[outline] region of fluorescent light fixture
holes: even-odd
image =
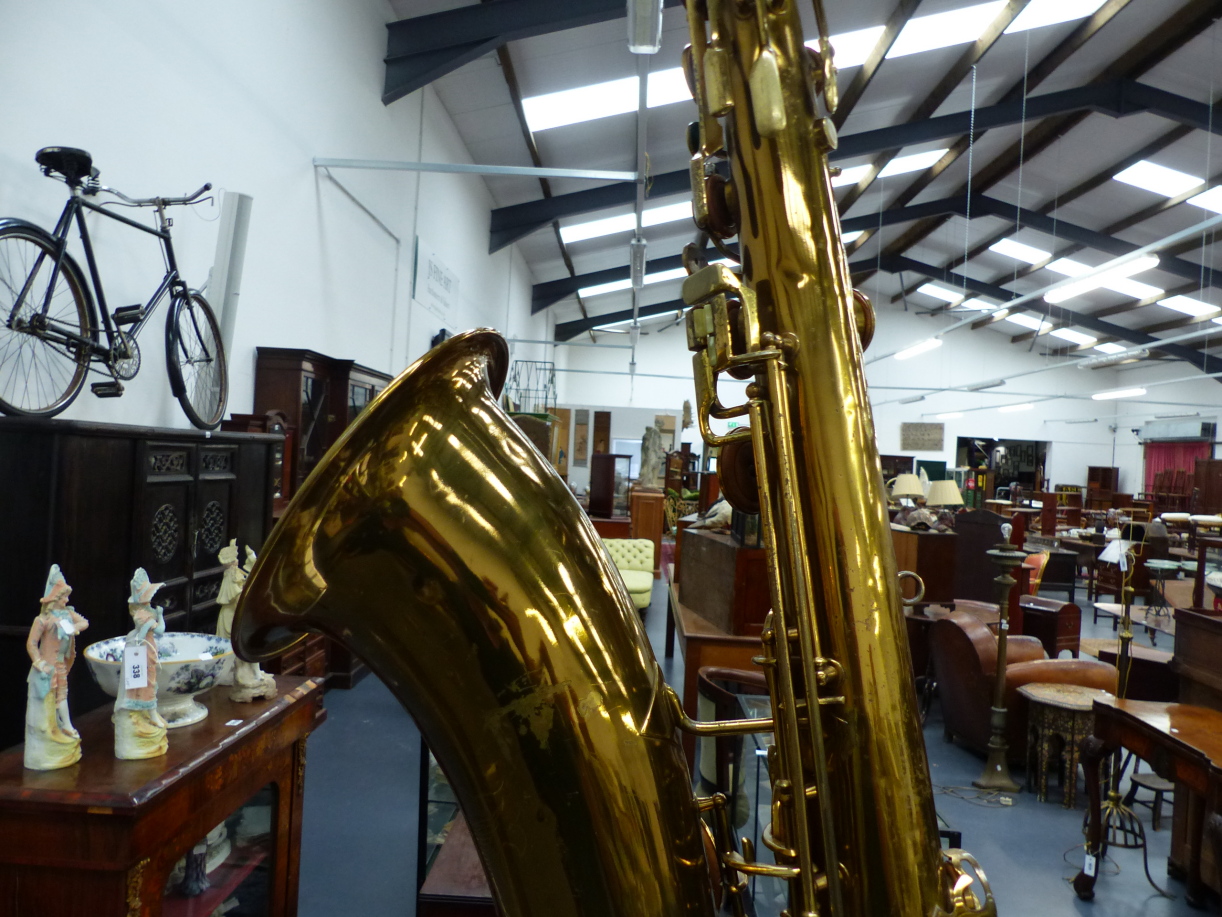
[[[1111,355],[1123,352],[1128,348],[1118,343],[1109,342],[1095,345],[1093,349],[1097,350],[1105,354]]]
[[[1142,361],[1149,357],[1149,350],[1144,348],[1133,350],[1121,347],[1117,351],[1110,350],[1099,355],[1078,361],[1075,365],[1080,370],[1093,370]],[[1118,347],[1118,345],[1107,345],[1111,347]]]
[[[1182,295],[1178,295],[1158,301],[1158,304],[1178,312],[1192,316],[1199,317],[1219,311],[1219,307]]]
[[[1096,393],[1091,396],[1093,400],[1110,400],[1126,398],[1139,397],[1146,394],[1146,388],[1132,388],[1127,389]]]
[[[869,173],[871,166],[867,164],[863,165],[843,168],[838,176],[834,176],[831,181],[833,188],[836,188],[855,185],[864,177]]]
[[[964,293],[932,283],[926,283],[917,289],[918,292],[943,301],[949,303],[954,303],[958,302],[964,298]]]
[[[1071,21],[1092,15],[1106,0],[1032,0],[1004,32],[1008,34]]]
[[[1006,6],[1005,0],[989,2],[945,12],[911,19],[902,30],[886,56],[890,59],[969,42],[975,41]]]
[[[1002,386],[1006,384],[1006,379],[996,379],[964,386],[965,390],[971,392],[975,392]]]
[[[1029,264],[1041,263],[1051,258],[1051,253],[1036,248],[1016,241],[1012,239],[1003,239],[990,246],[989,250]]]
[[[1052,328],[1052,324],[1025,313],[1015,313],[1017,314],[1008,315],[1004,320],[1035,331],[1039,334],[1043,334]]]
[[[1188,200],[1187,202],[1194,205],[1213,212],[1222,214],[1222,186],[1218,186],[1207,191]]]
[[[837,68],[844,69],[863,64],[877,44],[884,31],[884,26],[875,26],[831,36],[829,40],[833,50],[833,60]],[[816,39],[806,43],[807,47],[817,50],[820,44]]]
[[[998,408],[998,411],[1004,413],[1010,413],[1024,411],[1033,409],[1034,405],[1031,403],[1022,403],[1003,406]]]
[[[1204,183],[1204,179],[1162,166],[1143,159],[1113,176],[1115,180],[1168,197],[1174,197],[1200,186]]]
[[[894,158],[879,173],[879,178],[886,178],[926,169],[938,162],[946,154],[947,149],[943,148]]]
[[[842,244],[846,245],[854,241],[865,233],[862,231],[851,231],[846,233],[842,233],[841,238]]]
[[[623,78],[526,98],[521,101],[530,131],[536,132],[635,111],[638,104],[638,80],[636,76]],[[682,68],[669,68],[649,74],[647,90],[647,106],[651,108],[691,99]]]
[[[937,414],[935,419],[945,420],[961,418],[963,416],[962,412],[947,412],[945,413]]]
[[[962,310],[987,312],[995,310],[997,306],[980,298],[974,298],[958,304],[957,308]]]
[[[895,354],[895,359],[900,360],[906,360],[910,358],[937,348],[941,346],[943,342],[941,338],[931,338],[918,343]]]
[[[561,228],[561,238],[565,243],[577,242],[621,232],[635,230],[635,214],[630,213],[572,225]],[[666,205],[645,210],[642,216],[642,225],[648,227],[691,218],[691,205],[689,201],[682,201],[674,204]]]
[[[655,54],[660,50],[662,27],[662,0],[628,0],[627,15],[628,48],[632,54]]]
[[[900,399],[898,403],[903,405],[921,402],[925,400],[926,396],[924,394],[901,399]]]
[[[1094,344],[1098,339],[1093,336],[1069,329],[1057,329],[1052,331],[1051,335],[1071,342],[1078,345],[1083,346]]]
[[[1142,283],[1137,286],[1121,283],[1131,276],[1157,267],[1159,260],[1157,256],[1150,255],[1132,260],[1105,272],[1093,274],[1082,281],[1047,293],[1043,297],[1045,301],[1053,304],[1062,302],[1102,287],[1138,298],[1157,295],[1163,291]],[[1087,266],[1063,257],[1049,264],[1048,269],[1067,276],[1079,276],[1093,270]]]

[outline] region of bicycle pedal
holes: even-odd
[[[136,304],[137,305],[126,306],[115,309],[112,314],[112,320],[117,325],[135,323],[141,320],[145,315],[143,306]]]
[[[109,382],[96,382],[91,385],[91,390],[95,396],[101,398],[120,397],[124,392],[124,387],[121,382],[115,381]]]

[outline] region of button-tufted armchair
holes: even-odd
[[[654,580],[653,576],[654,562],[654,543],[648,539],[603,539],[603,542],[622,577],[635,606],[643,611],[650,603]]]

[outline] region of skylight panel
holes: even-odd
[[[583,288],[578,291],[578,295],[584,298],[590,298],[605,294],[631,289],[631,278],[626,278],[622,280],[618,280]],[[682,267],[671,270],[644,275],[643,284],[648,285],[682,278],[687,276],[687,271]]]
[[[1007,316],[1004,320],[1038,332],[1042,334],[1051,329],[1052,325],[1033,316],[1025,313],[1018,313]]]
[[[1045,302],[1059,303],[1100,288],[1106,288],[1137,299],[1146,299],[1163,293],[1161,289],[1129,280],[1132,275],[1157,267],[1159,262],[1157,256],[1146,256],[1124,264],[1107,272],[1096,274],[1078,283],[1044,294]],[[1080,276],[1092,270],[1089,266],[1066,258],[1060,258],[1047,265],[1048,270],[1070,277]]]
[[[534,132],[634,111],[637,107],[638,84],[636,76],[525,98],[521,101],[529,128]]]
[[[902,30],[886,56],[890,59],[927,51],[975,41],[1006,6],[1006,0],[996,0],[938,14],[912,18]]]
[[[959,291],[931,283],[926,283],[917,289],[916,291],[948,303],[956,303],[964,298],[964,294]]]
[[[653,108],[682,101],[690,101],[692,97],[685,75],[681,67],[676,67],[650,73],[647,86],[647,108]],[[637,91],[634,79],[633,93]],[[632,108],[636,109],[635,100]]]
[[[1218,186],[1207,191],[1188,200],[1188,203],[1216,213],[1222,213],[1222,186]]]
[[[1052,331],[1051,335],[1081,346],[1093,344],[1098,340],[1096,337],[1070,329],[1061,328]]]
[[[1009,34],[1080,19],[1094,14],[1106,0],[1032,0],[1004,32]]]
[[[871,167],[868,163],[864,165],[856,166],[842,169],[841,174],[833,177],[831,181],[833,188],[855,185],[864,177],[869,173]]]
[[[691,202],[687,199],[673,204],[647,209],[642,213],[642,225],[646,227],[692,218]]]
[[[1178,295],[1159,301],[1158,304],[1181,313],[1196,317],[1207,315],[1219,311],[1219,307],[1182,295]]]
[[[989,250],[1029,264],[1041,263],[1051,258],[1051,253],[1036,248],[1007,238],[1001,240],[990,246]]]
[[[1150,161],[1142,160],[1113,176],[1115,180],[1167,197],[1174,197],[1200,186],[1204,183],[1204,179],[1162,166]]]
[[[946,149],[939,149],[895,158],[884,167],[879,174],[880,179],[921,170],[928,168],[938,162],[947,151]]]
[[[561,227],[561,238],[566,243],[577,242],[621,232],[634,230],[636,225],[635,214],[629,213],[592,221]],[[691,203],[685,200],[672,204],[646,209],[642,215],[642,226],[648,227],[691,218]]]
[[[876,45],[884,30],[884,26],[875,26],[831,36],[829,40],[833,50],[833,61],[838,68],[843,69],[863,64]],[[817,50],[819,45],[817,39],[806,43],[808,47]]]
[[[1120,344],[1112,342],[1100,344],[1095,345],[1093,349],[1109,355],[1120,353],[1124,351],[1128,348]]]

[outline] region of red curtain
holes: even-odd
[[[1212,458],[1213,443],[1206,441],[1174,441],[1172,442],[1152,442],[1144,445],[1145,474],[1145,492],[1152,492],[1155,488],[1155,478],[1159,473],[1170,470],[1186,471],[1190,483],[1195,469],[1195,459]]]

